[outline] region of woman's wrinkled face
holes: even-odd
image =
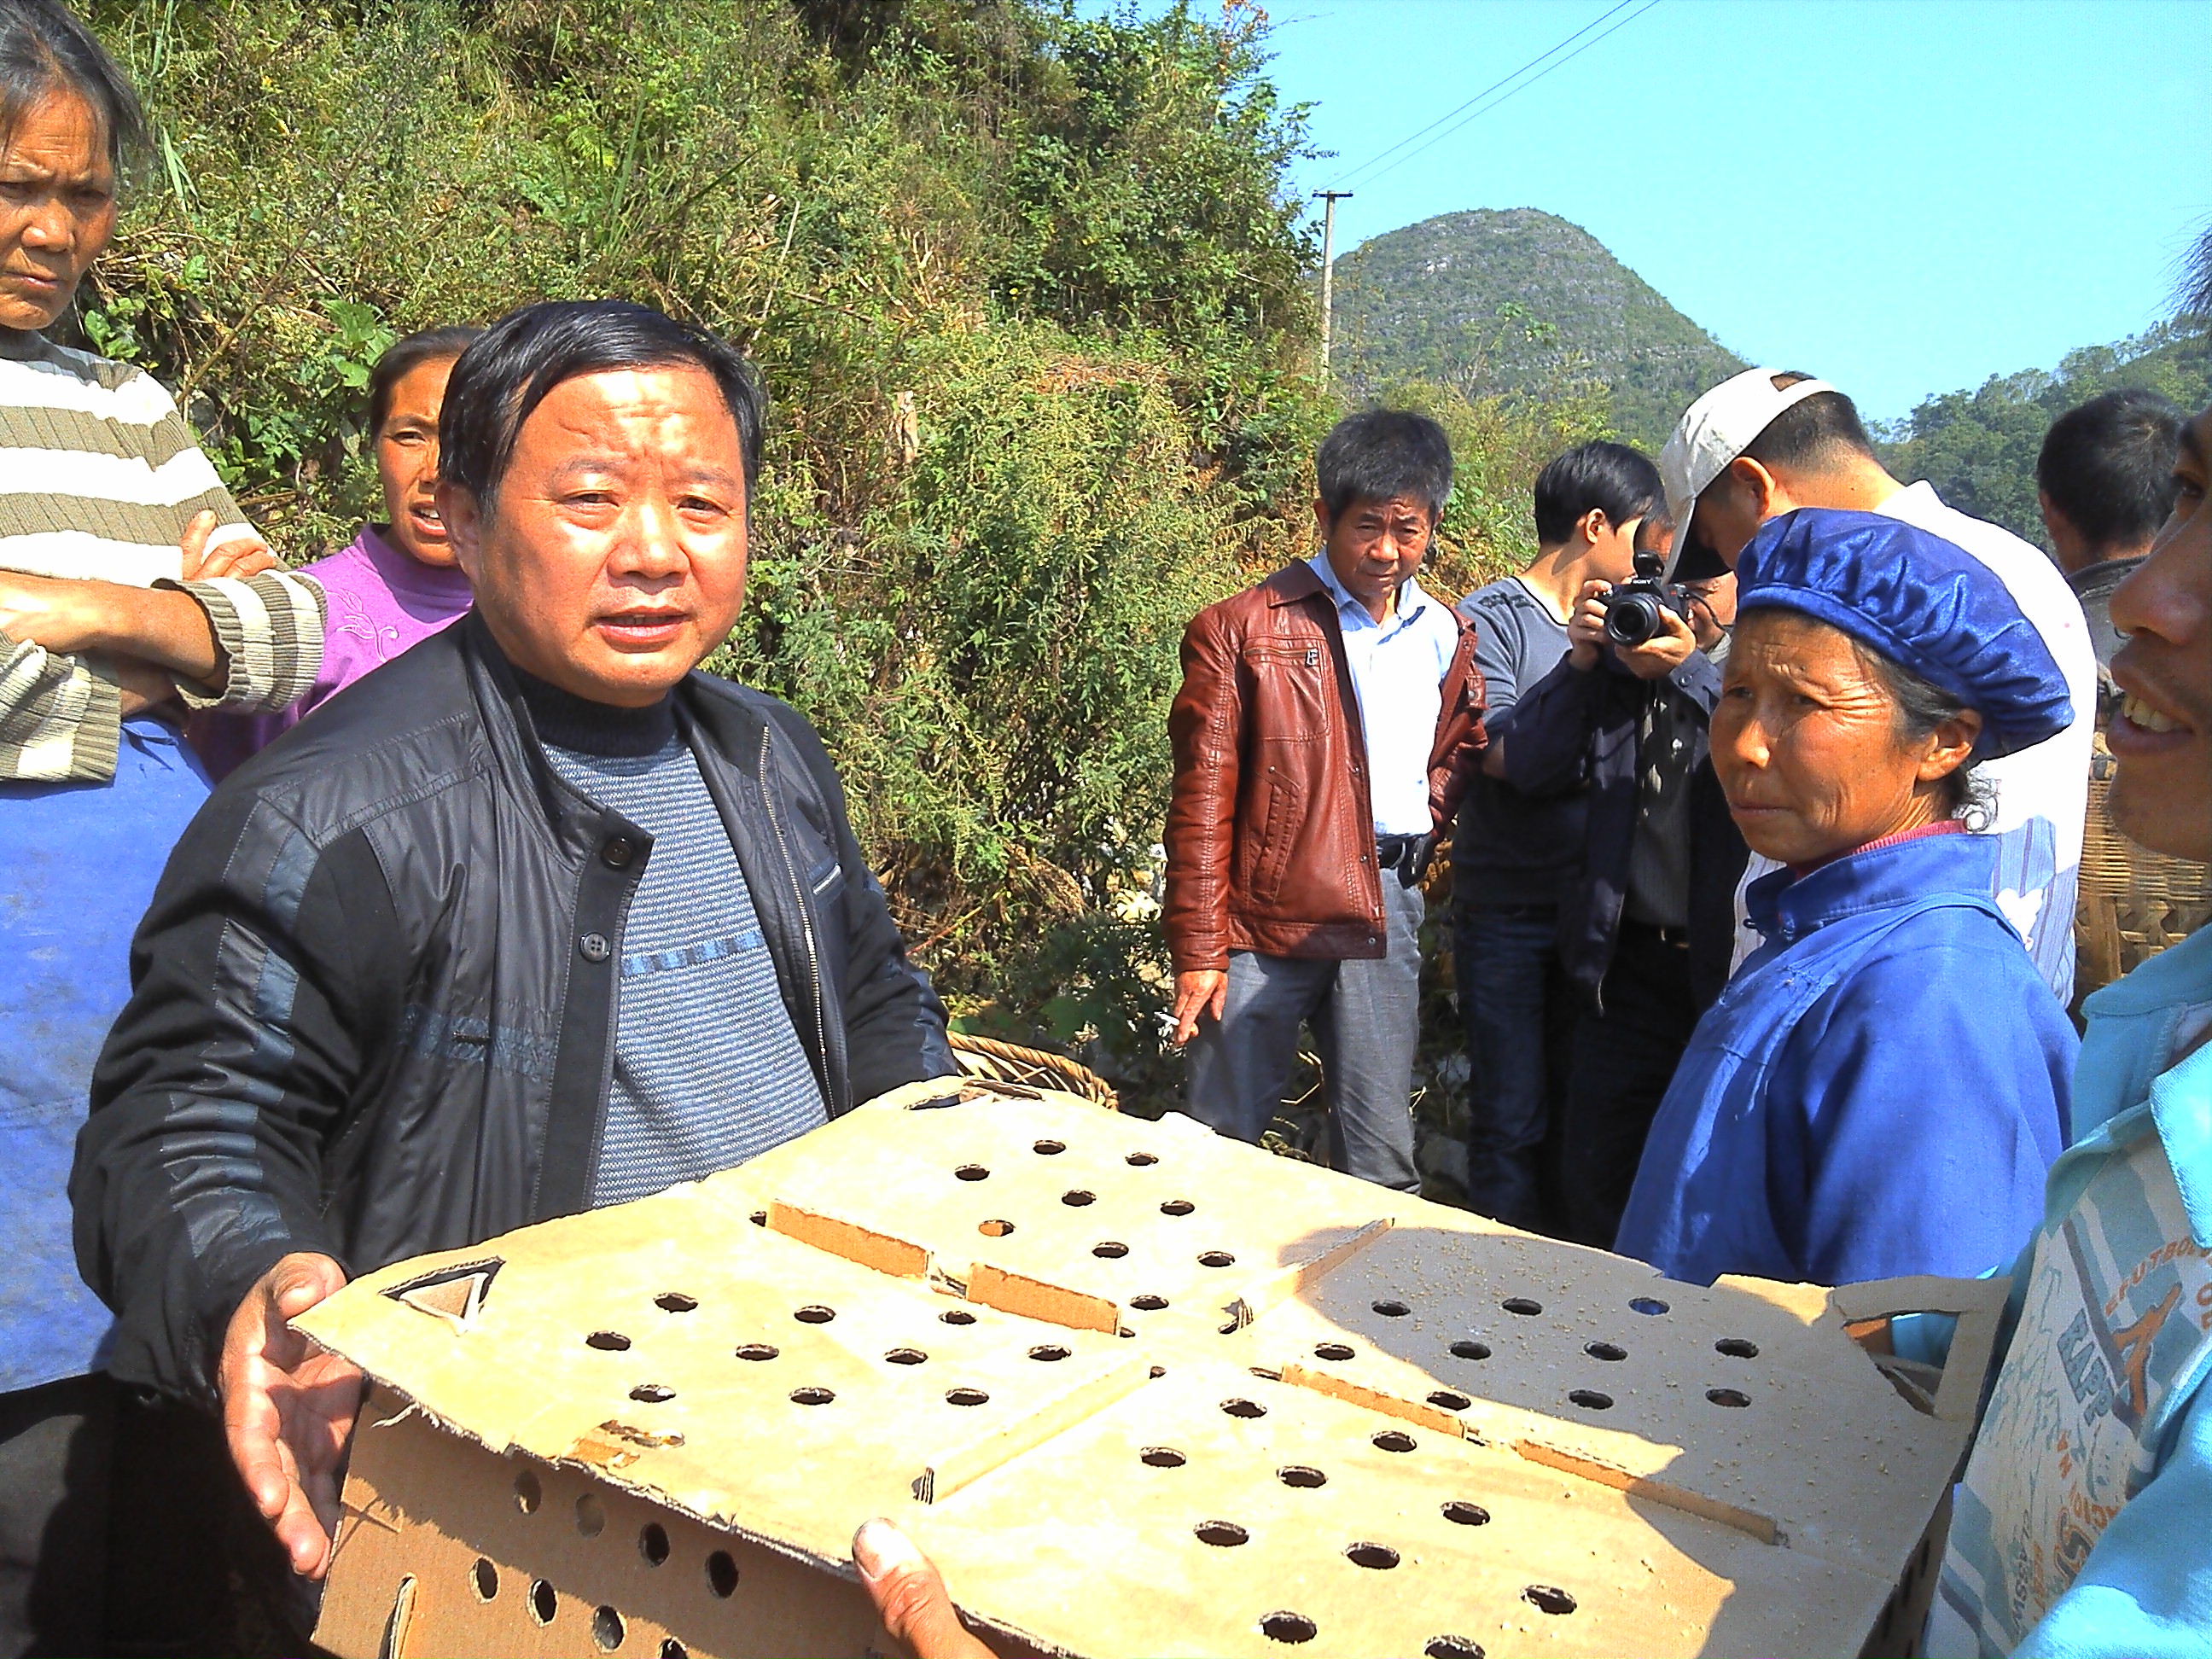
[[[69,307],[79,286],[113,233],[117,210],[115,178],[107,154],[105,126],[87,100],[72,91],[56,89],[26,109],[0,152],[0,326],[29,331],[48,329]]]
[[[1967,761],[1981,722],[1970,712],[1923,738],[1909,738],[1900,727],[1899,708],[1880,674],[1848,635],[1829,625],[1788,611],[1759,607],[1740,618],[1725,668],[1723,693],[1710,721],[1711,757],[1735,820],[1752,850],[1790,866],[1816,864],[1888,835],[1932,823],[1941,815],[1941,780]]]
[[[392,543],[399,550],[426,566],[449,567],[456,562],[434,498],[439,450],[438,425],[446,386],[456,358],[441,358],[416,364],[392,384],[385,416],[375,434],[374,447]]]

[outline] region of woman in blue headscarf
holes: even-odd
[[[1692,1283],[1733,1273],[1830,1285],[1917,1273],[1973,1275],[2011,1260],[2040,1219],[2045,1170],[2066,1142],[2068,1082],[2077,1048],[2074,1030],[1990,894],[1996,842],[1972,831],[1980,813],[1972,763],[2042,742],[2068,727],[2072,706],[2063,675],[1997,576],[1953,544],[1881,514],[1807,508],[1770,521],[1736,566],[1739,617],[1711,729],[1711,758],[1735,820],[1750,847],[1786,866],[1748,890],[1751,919],[1765,940],[1700,1023],[1651,1127],[1615,1248]]]

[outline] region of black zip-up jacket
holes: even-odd
[[[650,835],[573,791],[547,766],[514,673],[473,613],[350,687],[220,785],[178,843],[131,947],[132,994],[100,1055],[71,1181],[79,1267],[120,1319],[109,1369],[125,1380],[206,1401],[229,1316],[254,1281],[289,1251],[327,1253],[353,1273],[586,1208],[610,1079],[624,915],[653,847]],[[902,1083],[953,1072],[941,1005],[905,948],[852,832],[836,769],[807,721],[774,697],[696,672],[675,690],[675,711],[750,886],[786,1004],[832,1115]]]
[[[1748,857],[1711,766],[1705,729],[1720,692],[1720,672],[1703,652],[1693,652],[1666,680],[1645,682],[1620,665],[1607,651],[1596,669],[1578,672],[1565,657],[1492,726],[1502,746],[1507,782],[1533,795],[1585,789],[1587,803],[1583,863],[1562,884],[1559,944],[1563,965],[1572,981],[1594,998],[1610,964],[1626,898],[1638,803],[1638,726],[1648,698],[1662,696],[1682,699],[1696,715],[1688,793],[1690,976],[1699,1008],[1709,1006],[1726,983],[1734,946],[1734,890]]]

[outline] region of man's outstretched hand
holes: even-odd
[[[921,1659],[995,1659],[994,1652],[963,1626],[940,1575],[919,1548],[888,1520],[872,1519],[864,1523],[855,1534],[852,1547],[855,1565],[888,1632]]]
[[[343,1269],[327,1255],[301,1253],[285,1255],[252,1287],[232,1317],[226,1335],[218,1377],[230,1453],[249,1493],[284,1548],[295,1573],[316,1580],[326,1574],[339,1510],[337,1473],[360,1402],[363,1379],[358,1369],[289,1328],[289,1321],[331,1296],[347,1282]]]

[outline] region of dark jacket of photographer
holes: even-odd
[[[562,783],[546,762],[515,674],[474,614],[349,687],[221,784],[179,842],[131,948],[133,994],[100,1055],[71,1184],[80,1268],[119,1316],[109,1369],[121,1379],[206,1401],[226,1322],[251,1285],[289,1251],[326,1253],[353,1275],[422,1252],[455,1248],[587,1206],[611,1063],[625,916],[652,848],[649,835]],[[696,672],[673,690],[674,712],[751,893],[783,1000],[831,1116],[901,1084],[953,1072],[941,1004],[904,945],[851,830],[836,769],[805,719],[772,696]]]
[[[1610,963],[1630,891],[1641,805],[1640,751],[1645,712],[1655,698],[1667,698],[1690,747],[1684,767],[1686,797],[1676,826],[1687,839],[1687,928],[1692,987],[1699,1006],[1708,1006],[1726,982],[1733,944],[1734,889],[1748,855],[1714,776],[1708,756],[1707,724],[1720,692],[1721,672],[1702,651],[1695,651],[1664,680],[1644,682],[1620,665],[1608,649],[1594,669],[1579,671],[1567,657],[1492,724],[1492,736],[1501,742],[1505,781],[1527,793],[1541,794],[1579,788],[1586,791],[1586,831],[1583,866],[1562,886],[1559,939],[1562,960],[1572,981],[1595,997]]]

